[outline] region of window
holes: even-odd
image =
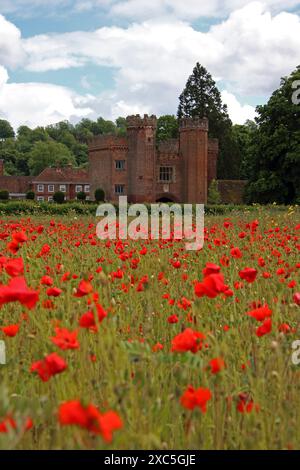
[[[54,192],[54,185],[48,185],[48,192],[50,193]]]
[[[89,193],[90,191],[90,185],[85,185],[84,187],[84,191],[85,193]]]
[[[76,193],[82,192],[82,185],[76,185],[75,190]]]
[[[62,192],[66,192],[66,185],[60,185],[59,189],[61,193]]]
[[[88,202],[90,200],[90,196],[87,196],[86,199]]]
[[[122,185],[119,184],[115,185],[115,193],[120,195],[124,194],[125,189],[125,185]]]
[[[115,166],[116,170],[125,170],[125,160],[116,160],[115,162]]]
[[[44,197],[42,196],[37,196],[37,201],[39,202],[43,202],[44,201]]]
[[[53,196],[49,196],[48,198],[48,202],[53,202]]]
[[[39,184],[37,187],[37,192],[43,193],[44,191],[44,185],[43,184]]]
[[[173,167],[160,167],[160,168],[159,180],[162,182],[171,182],[173,181],[174,171]]]

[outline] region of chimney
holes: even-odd
[[[4,161],[2,158],[0,161],[0,176],[3,176],[4,172]]]

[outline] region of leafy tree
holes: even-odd
[[[256,132],[257,127],[254,121],[249,120],[243,125],[234,125],[232,129],[233,137],[238,150],[237,151],[237,160],[239,163],[239,179],[248,179],[250,174],[251,162],[251,151],[253,140],[254,133]]]
[[[14,175],[18,173],[17,170],[17,160],[19,156],[19,154],[15,140],[12,138],[8,138],[0,143],[0,157],[4,162],[4,170],[6,174],[10,175]]]
[[[95,197],[96,202],[104,202],[105,200],[105,193],[103,189],[99,188],[98,187],[95,191],[94,195]]]
[[[197,63],[182,93],[179,98],[178,118],[189,117],[207,117],[209,120],[209,136],[213,138],[218,138],[219,142],[220,152],[218,162],[218,179],[237,179],[239,175],[238,149],[234,140],[232,133],[232,123],[228,114],[227,106],[222,103],[221,95],[210,73],[201,65]]]
[[[127,125],[126,118],[122,117],[120,117],[116,119],[117,133],[120,136],[126,136],[127,130]]]
[[[58,204],[62,204],[65,200],[65,194],[63,192],[59,191],[58,191],[54,193],[53,197],[53,201]]]
[[[286,204],[300,202],[300,104],[294,103],[292,98],[295,91],[293,87],[294,82],[300,79],[300,66],[288,77],[282,78],[280,86],[272,95],[267,104],[256,108],[258,115],[256,119],[257,129],[253,136],[248,168],[250,181],[246,192],[248,202],[254,202],[267,203],[274,202]]]
[[[218,189],[218,184],[216,180],[213,180],[210,185],[209,187],[208,194],[208,204],[213,205],[220,204],[221,202],[221,197],[220,193]]]
[[[15,133],[12,126],[11,125],[7,120],[0,119],[0,140],[4,140],[9,138],[13,138],[15,137]]]
[[[74,157],[70,151],[65,145],[50,140],[46,142],[36,142],[34,145],[29,157],[29,167],[32,175],[37,175],[44,169],[48,167],[55,166],[61,166],[63,167],[69,164],[76,165],[76,162]]]
[[[179,133],[178,126],[178,122],[177,118],[173,115],[164,115],[159,118],[157,122],[157,132],[156,136],[158,142],[173,138],[177,138]]]

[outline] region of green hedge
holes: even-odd
[[[26,201],[0,201],[0,215],[48,215],[90,215],[95,216],[98,205],[97,203],[91,201],[81,202],[69,202],[62,204],[50,203],[46,202],[38,203],[34,201],[24,200]],[[273,211],[286,211],[288,207],[274,205],[264,206],[254,205],[250,206],[242,205],[230,205],[209,205],[205,206],[205,215],[223,215],[244,212],[251,212],[267,208]],[[146,205],[150,214],[151,207],[150,203]],[[116,213],[118,213],[118,207],[115,203]]]

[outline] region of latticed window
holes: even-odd
[[[122,185],[119,184],[115,185],[115,193],[120,195],[124,194],[125,190],[125,185]]]
[[[116,170],[125,170],[125,160],[116,160],[115,162],[115,166]]]
[[[174,171],[173,167],[160,167],[160,172],[159,177],[160,181],[165,182],[172,182],[173,180],[174,175]]]

